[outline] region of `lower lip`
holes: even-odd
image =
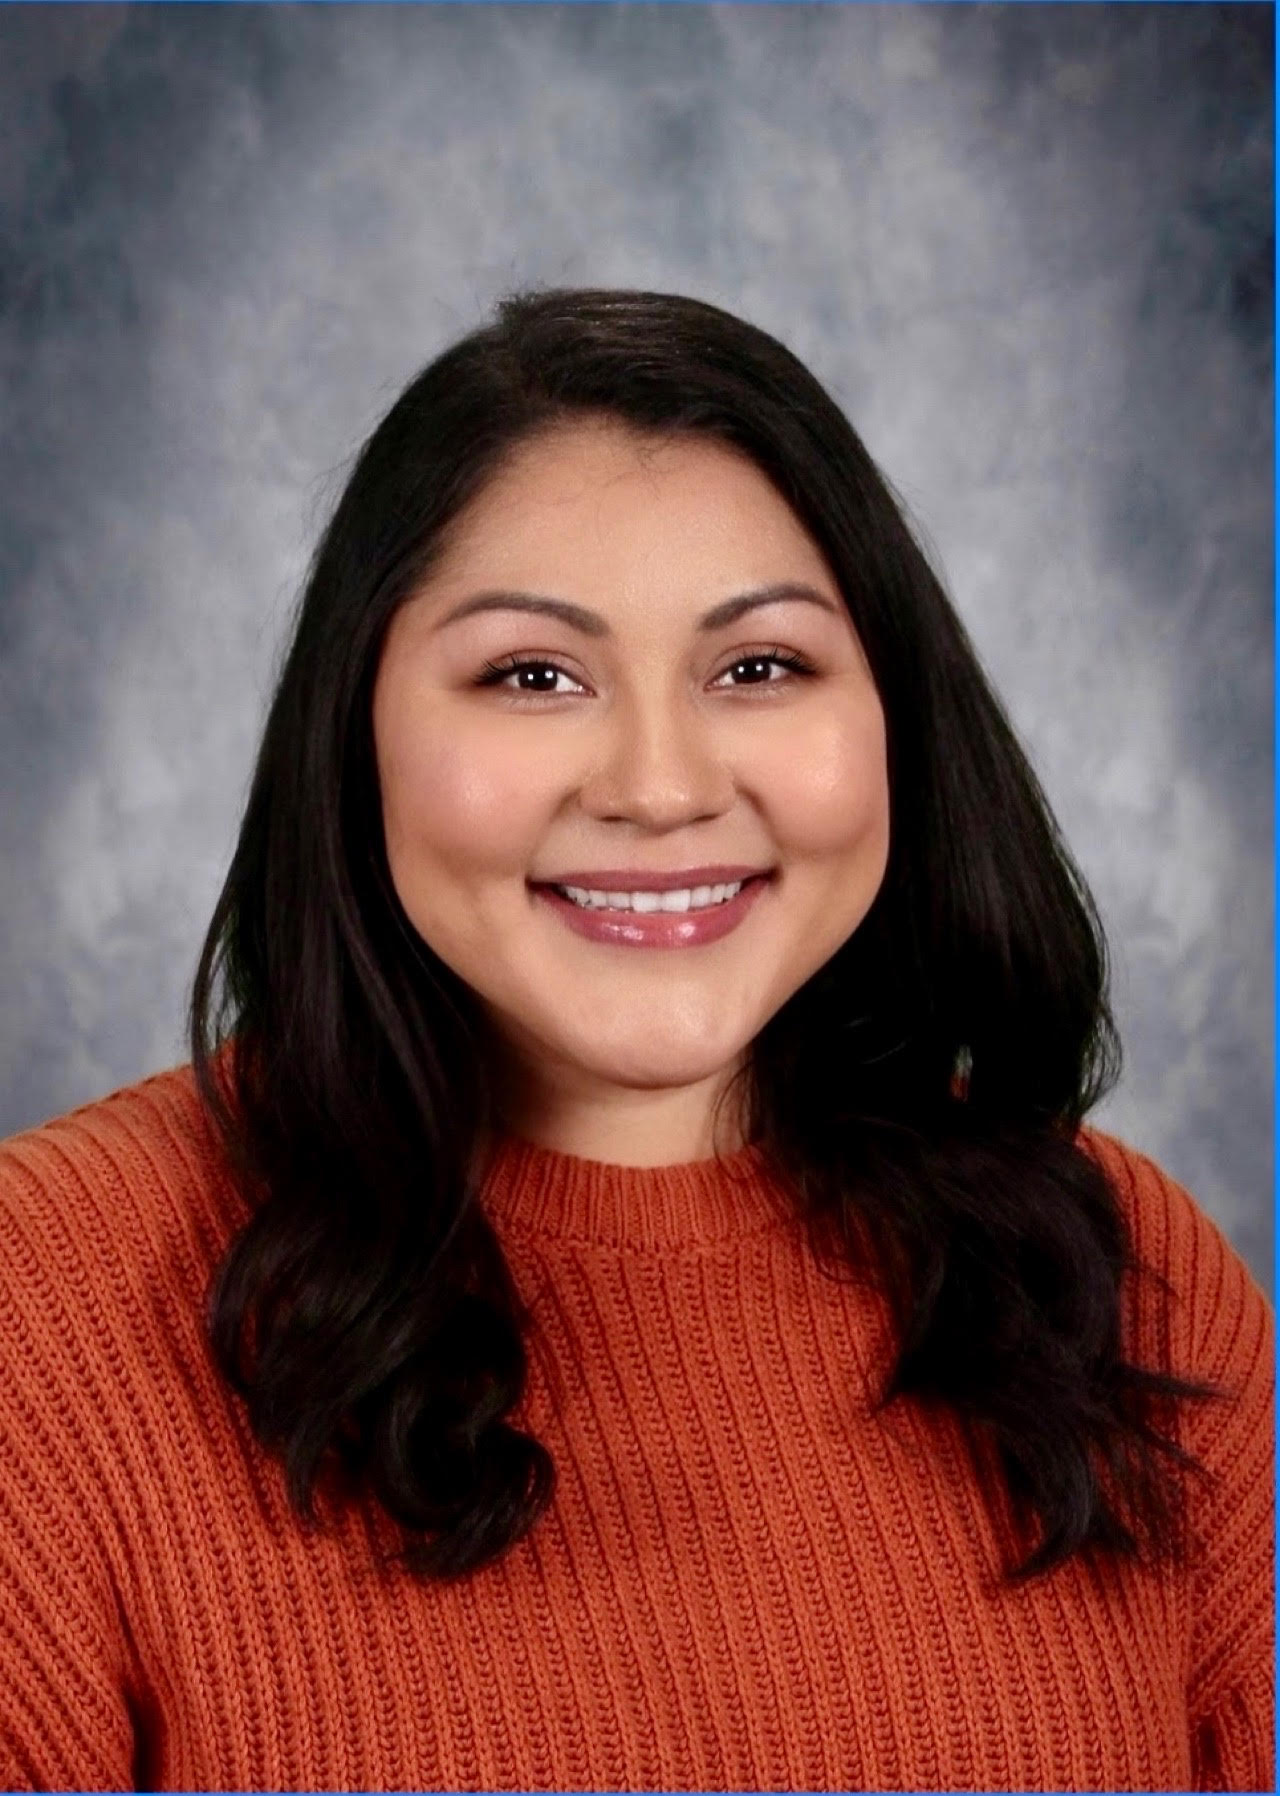
[[[681,913],[658,911],[640,913],[628,910],[592,909],[577,905],[549,886],[533,886],[535,896],[550,905],[576,933],[592,941],[624,946],[670,948],[689,947],[714,942],[734,930],[748,914],[769,882],[769,876],[758,876],[746,882],[735,897],[723,903]]]

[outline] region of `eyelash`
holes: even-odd
[[[477,687],[492,687],[515,674],[531,668],[549,668],[569,679],[577,679],[568,671],[549,658],[523,658],[513,655],[502,661],[487,661],[483,664],[486,671],[474,681]],[[722,671],[727,673],[749,662],[774,662],[785,667],[793,674],[805,677],[816,673],[814,665],[801,655],[776,647],[767,651],[740,655]],[[521,692],[511,689],[511,696],[519,699],[536,701],[545,698],[559,698],[571,695],[550,692],[546,693]],[[769,680],[762,682],[754,682],[734,689],[777,688],[790,682]]]

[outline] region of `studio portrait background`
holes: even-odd
[[[1269,6],[585,5],[11,7],[0,10],[0,456],[0,757],[4,793],[0,893],[0,1135],[29,1126],[187,1057],[182,1017],[197,954],[230,854],[268,696],[307,556],[357,447],[408,378],[515,286],[624,285],[685,292],[722,305],[783,338],[829,387],[908,506],[1029,751],[1108,928],[1126,1075],[1093,1120],[1155,1156],[1220,1223],[1272,1297],[1272,16]]]

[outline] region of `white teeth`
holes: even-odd
[[[629,909],[641,913],[657,911],[682,912],[724,902],[737,895],[746,881],[659,893],[639,891],[629,893],[596,891],[572,887],[556,887],[578,905],[589,908]]]

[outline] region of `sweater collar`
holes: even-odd
[[[507,1230],[541,1239],[621,1248],[700,1247],[727,1243],[783,1227],[795,1212],[795,1203],[768,1170],[763,1146],[754,1142],[720,1158],[650,1167],[635,1167],[588,1159],[550,1149],[508,1132],[497,1143],[481,1186],[483,1208]]]

